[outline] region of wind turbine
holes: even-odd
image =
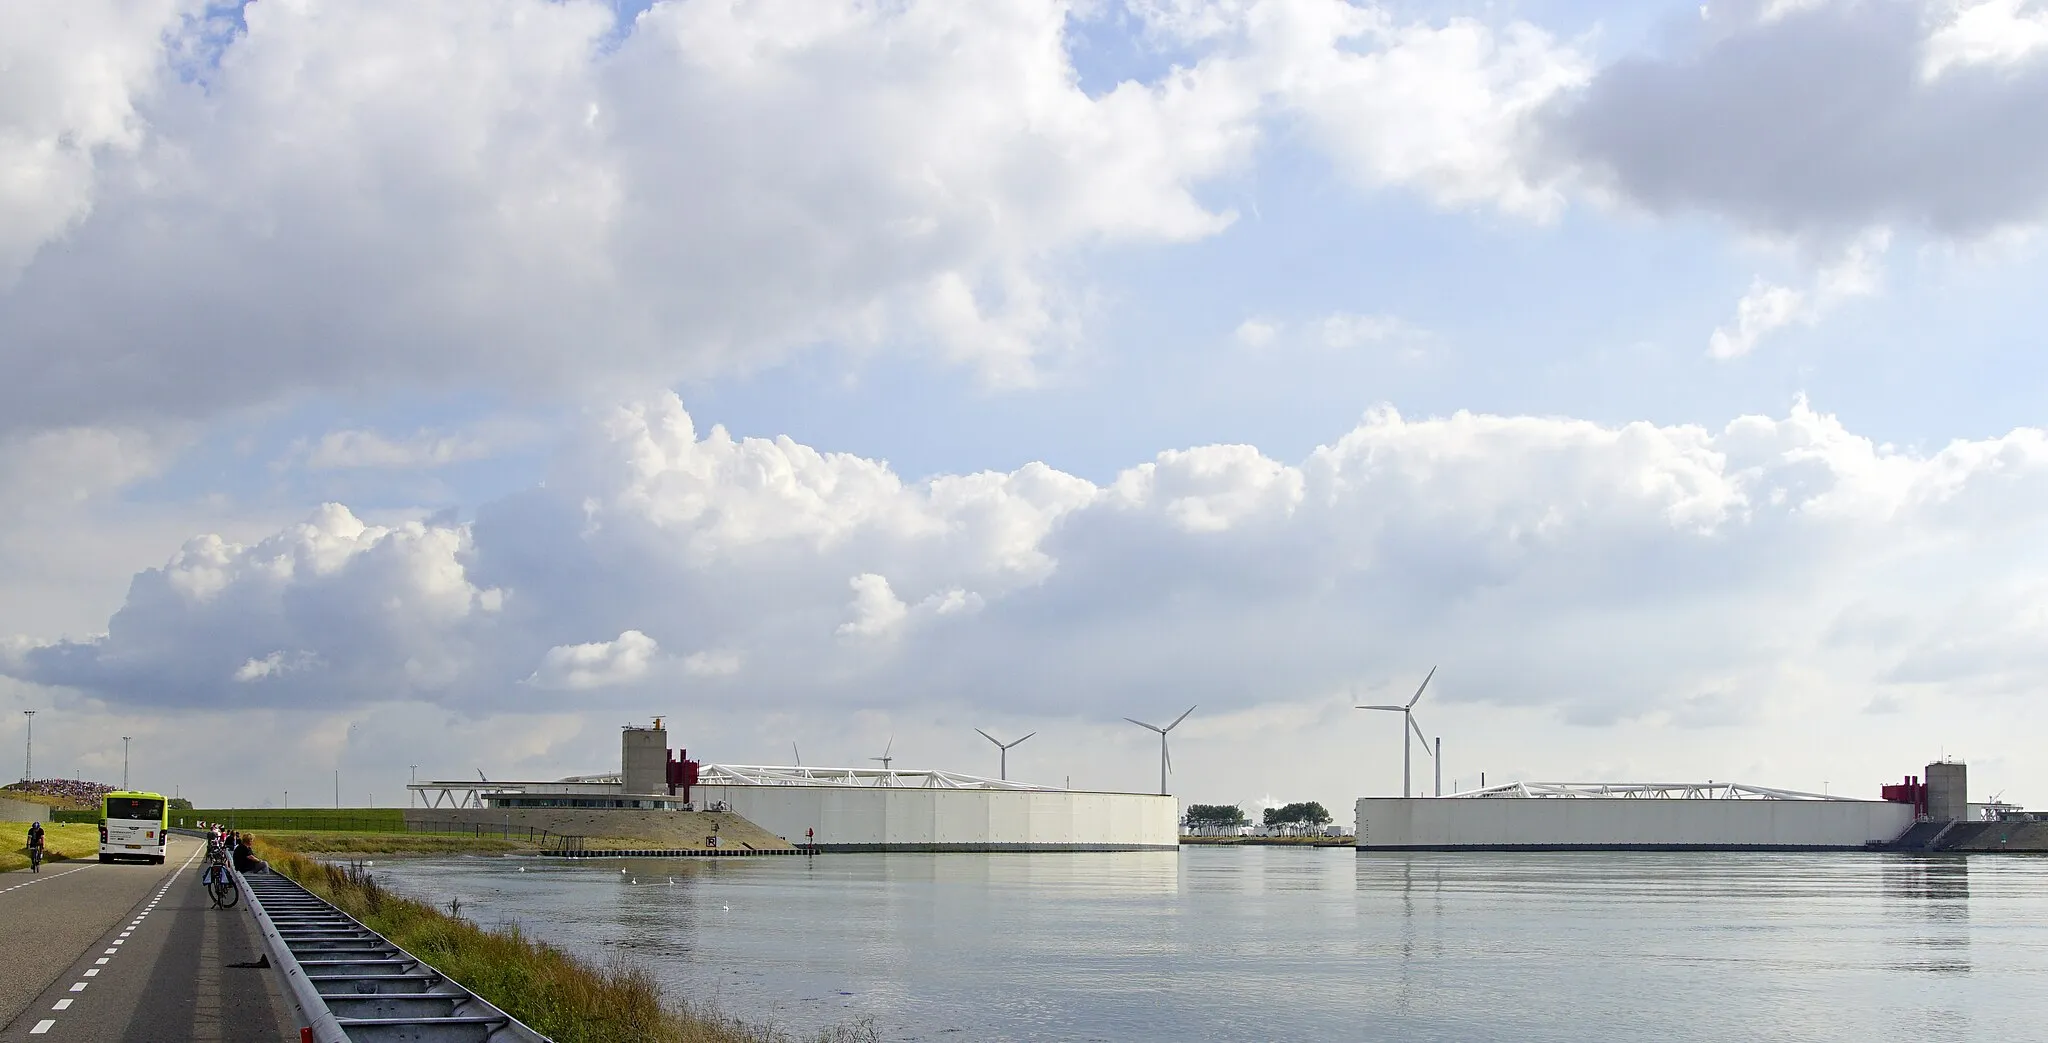
[[[1354,708],[1400,712],[1404,717],[1403,798],[1411,796],[1410,771],[1412,748],[1410,733],[1423,739],[1426,754],[1430,753],[1430,742],[1413,719],[1412,709],[1422,696],[1434,673],[1434,665],[1413,697],[1404,705],[1361,705]]]
[[[983,730],[976,728],[977,733],[997,745],[1001,753],[999,778],[1005,782],[1007,778],[1007,770],[1006,766],[1007,750],[1027,740],[1035,735],[1035,731],[1019,739],[1007,744],[1002,742]]]
[[[1167,734],[1187,717],[1197,706],[1190,706],[1189,709],[1164,728],[1126,717],[1125,720],[1156,732],[1160,735],[1162,756],[1160,794],[1167,795],[1166,777],[1170,767],[1170,755],[1167,742]]]
[[[893,734],[885,748],[885,755],[878,757],[871,757],[870,760],[879,761],[883,766],[884,771],[890,770],[890,764],[893,759],[890,755],[893,749]]]

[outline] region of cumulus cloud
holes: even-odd
[[[1642,716],[1719,726],[1794,699],[1815,673],[1858,679],[1873,692],[1942,685],[2003,694],[2048,679],[2048,660],[2028,652],[2025,620],[2048,617],[2048,558],[2033,547],[2048,510],[2048,434],[2030,428],[1923,453],[1876,445],[1800,402],[1785,417],[1741,417],[1717,429],[1470,414],[1414,421],[1386,408],[1294,463],[1236,444],[1166,451],[1099,485],[1045,467],[905,481],[877,461],[697,427],[671,394],[597,415],[545,485],[479,507],[474,521],[368,525],[339,505],[249,546],[201,536],[137,580],[101,638],[18,643],[4,671],[120,703],[346,703],[399,698],[475,708],[527,706],[547,688],[620,695],[704,683],[761,708],[955,701],[1020,713],[1098,715],[1166,689],[1219,710],[1313,697],[1453,656],[1465,698],[1553,709],[1578,722]],[[1965,641],[1952,629],[1960,618],[2011,621]]]
[[[1707,211],[1771,234],[1839,241],[1874,226],[1920,229],[1965,238],[2038,222],[2048,204],[2048,136],[2039,133],[2039,114],[2048,107],[2048,51],[2041,50],[2042,14],[2007,0],[1923,0],[1895,3],[1826,0],[1802,4],[1712,3],[1694,38],[1665,55],[1628,58],[1603,69],[1582,92],[1561,103],[1543,135],[1554,155],[1609,192],[1655,212]]]
[[[165,58],[159,34],[174,23],[186,5],[178,0],[126,0],[122,2],[73,4],[58,0],[30,0],[9,7],[7,32],[0,35],[0,290],[9,286],[40,247],[61,237],[91,212],[98,171],[106,159],[135,152],[143,143],[146,121],[137,108],[149,97]]]
[[[1177,13],[1141,3],[1137,21],[1178,39],[1191,58],[1145,79],[1085,90],[1066,46],[1074,22],[1125,17],[1121,9],[1041,0],[953,3],[664,1],[623,22],[600,0],[520,0],[497,6],[387,0],[246,5],[237,21],[176,0],[39,3],[0,47],[0,167],[0,346],[12,378],[0,392],[0,426],[27,427],[204,415],[309,389],[474,384],[541,392],[757,368],[817,344],[922,354],[974,369],[993,384],[1030,384],[1043,357],[1074,342],[1090,295],[1072,258],[1103,246],[1187,243],[1217,234],[1236,218],[1203,193],[1253,161],[1261,138],[1297,133],[1362,188],[1416,192],[1438,205],[1547,217],[1563,200],[1560,177],[1524,160],[1528,123],[1549,100],[1591,75],[1575,48],[1526,23],[1424,22],[1341,0],[1266,0]],[[363,438],[338,456],[381,455]]]
[[[864,573],[848,581],[855,595],[848,609],[852,618],[837,629],[839,634],[864,638],[879,638],[893,635],[909,615],[909,607],[896,597],[886,577],[870,573]]]
[[[638,630],[627,630],[614,640],[552,647],[547,651],[538,670],[526,682],[538,688],[577,691],[614,686],[636,681],[647,676],[660,645]]]
[[[1716,327],[1709,340],[1709,355],[1723,361],[1749,354],[1765,335],[1792,324],[1814,325],[1846,300],[1876,293],[1880,283],[1879,264],[1889,244],[1889,232],[1879,229],[1854,241],[1839,258],[1816,273],[1810,288],[1802,289],[1770,283],[1758,277],[1739,301],[1733,327]]]
[[[1590,61],[1573,46],[1524,21],[1495,26],[1463,16],[1437,24],[1406,18],[1387,5],[1326,0],[1256,0],[1244,3],[1216,4],[1154,1],[1132,5],[1153,33],[1219,48],[1205,69],[1265,99],[1277,118],[1298,126],[1354,183],[1366,188],[1405,187],[1446,208],[1486,207],[1541,220],[1555,215],[1565,200],[1560,176],[1526,161],[1529,123],[1546,105],[1592,76]]]
[[[1069,13],[1062,3],[659,3],[623,23],[599,0],[521,0],[497,7],[388,0],[247,5],[239,27],[183,15],[179,3],[33,4],[0,53],[0,162],[0,273],[20,276],[0,298],[0,340],[12,378],[0,399],[6,425],[86,422],[109,415],[212,411],[306,388],[488,381],[526,391],[589,384],[623,372],[662,378],[761,365],[817,341],[932,351],[1004,381],[1029,381],[1034,356],[1068,336],[1074,316],[1057,274],[1063,253],[1103,243],[1178,243],[1214,234],[1233,218],[1199,200],[1196,186],[1243,161],[1256,138],[1257,100],[1191,69],[1084,93],[1062,41]]]

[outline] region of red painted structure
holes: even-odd
[[[1928,787],[1918,776],[1906,776],[1901,784],[1881,786],[1881,799],[1888,802],[1912,804],[1918,817],[1928,815],[1929,806]]]
[[[666,771],[669,794],[674,797],[680,787],[684,801],[688,802],[690,789],[698,784],[700,763],[687,758],[687,750],[668,750]]]

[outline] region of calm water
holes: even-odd
[[[443,904],[453,896],[481,923],[516,923],[585,956],[625,953],[654,970],[671,994],[714,1000],[729,1013],[799,1031],[871,1014],[885,1039],[1176,1041],[1369,1039],[1470,1041],[1709,1040],[2024,1040],[2048,1037],[2048,858],[1571,853],[1359,855],[1347,849],[1192,848],[1173,854],[834,855],[804,858],[582,862],[465,858],[380,861],[373,871],[396,889]]]

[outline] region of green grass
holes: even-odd
[[[329,854],[502,854],[538,851],[540,846],[520,840],[505,840],[495,836],[473,836],[464,834],[360,832],[333,830],[303,831],[268,830],[256,836],[287,849],[306,853]]]
[[[65,798],[7,787],[9,788],[0,788],[0,797],[57,808],[72,809],[78,807],[75,803]]]
[[[598,969],[517,930],[488,930],[420,902],[388,892],[362,870],[321,863],[258,838],[257,851],[277,870],[294,879],[472,991],[559,1043],[788,1043],[790,1037],[685,1005],[666,1005],[648,972],[620,961]],[[878,1038],[869,1024],[815,1036],[822,1043],[871,1043]]]
[[[171,824],[175,827],[193,828],[197,822],[222,823],[238,830],[263,831],[319,831],[324,830],[390,833],[406,833],[403,808],[301,808],[263,809],[198,809],[171,812]]]
[[[96,858],[99,850],[99,837],[97,825],[64,824],[45,824],[45,863],[65,859]],[[26,869],[29,865],[26,843],[27,822],[0,822],[0,838],[5,838],[6,847],[0,850],[0,872]]]

